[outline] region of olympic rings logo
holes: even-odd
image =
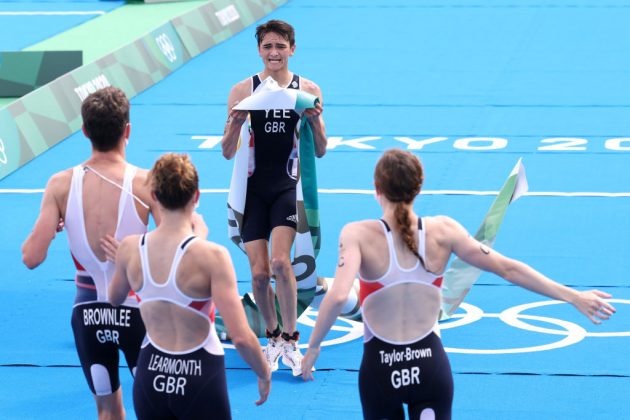
[[[587,331],[582,327],[572,322],[545,316],[521,314],[529,309],[565,303],[566,302],[552,300],[554,301],[541,301],[515,306],[505,310],[498,314],[494,313],[485,313],[480,308],[463,302],[460,307],[464,310],[466,314],[456,314],[451,317],[456,321],[440,323],[440,330],[455,328],[474,323],[482,318],[498,318],[507,325],[524,330],[546,334],[564,336],[560,340],[547,344],[535,346],[498,349],[472,349],[445,347],[446,351],[451,353],[474,354],[505,354],[533,352],[551,350],[569,346],[577,343],[588,337],[625,337],[630,336],[630,331],[596,333]],[[557,326],[561,329],[539,327],[523,320],[536,321]],[[608,302],[630,304],[630,300],[620,299],[607,299]]]
[[[168,61],[172,63],[176,61],[177,57],[174,45],[168,35],[163,33],[154,39],[155,40],[159,48]]]
[[[566,303],[561,301],[552,300],[529,303],[511,307],[499,313],[486,313],[479,307],[465,303],[460,306],[465,312],[464,314],[454,314],[449,321],[439,323],[440,331],[469,325],[484,318],[497,318],[509,326],[528,331],[551,335],[562,336],[560,340],[547,344],[533,346],[496,349],[478,349],[445,347],[446,352],[450,353],[473,354],[511,354],[544,351],[557,349],[575,344],[588,337],[600,338],[605,337],[630,337],[630,331],[608,332],[589,332],[579,325],[569,321],[545,316],[522,314],[525,310]],[[342,333],[341,336],[323,341],[321,346],[331,346],[352,341],[363,336],[363,323],[340,317],[330,330]],[[318,312],[314,309],[309,307],[298,320],[298,323],[313,328]],[[546,328],[530,324],[525,321],[535,321],[556,326],[559,328]],[[606,299],[607,302],[615,303],[630,304],[630,300],[622,299]],[[303,349],[308,347],[308,343],[301,343],[298,347]],[[231,344],[223,343],[224,348],[236,348]]]

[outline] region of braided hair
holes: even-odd
[[[423,182],[423,170],[419,159],[411,153],[398,149],[390,149],[383,154],[376,166],[374,176],[376,188],[391,202],[396,204],[394,214],[397,223],[400,227],[400,233],[403,241],[411,252],[422,262],[422,258],[419,256],[417,241],[414,240],[414,234],[411,228],[411,221],[404,205],[412,202],[419,193]]]

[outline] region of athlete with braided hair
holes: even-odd
[[[417,157],[408,152],[394,149],[385,152],[377,164],[374,177],[377,199],[384,210],[381,220],[369,220],[351,223],[343,228],[339,241],[339,258],[333,286],[327,293],[320,307],[317,321],[309,342],[309,348],[302,361],[302,375],[305,380],[313,379],[311,368],[319,355],[321,342],[339,314],[353,285],[356,273],[360,278],[360,296],[364,326],[364,352],[359,374],[359,387],[364,419],[404,419],[404,403],[411,419],[451,419],[453,381],[449,362],[441,342],[437,325],[441,304],[442,277],[452,252],[464,261],[483,270],[494,273],[515,284],[551,298],[571,303],[595,324],[610,317],[616,310],[601,298],[612,297],[598,290],[577,291],[557,283],[525,264],[508,258],[478,242],[456,221],[446,216],[418,217],[413,210],[413,203],[421,188],[423,180],[423,169]]]

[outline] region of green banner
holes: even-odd
[[[6,108],[4,109],[0,109],[0,170],[6,168],[6,172],[10,172],[16,170],[20,165],[19,155],[20,153],[21,138],[14,120]]]
[[[192,0],[144,0],[144,3],[150,4],[155,3],[168,3],[179,2],[194,1]]]
[[[81,66],[83,59],[82,51],[15,51],[13,52],[0,52],[0,97],[20,97]]]
[[[190,59],[189,55],[177,35],[171,23],[167,23],[143,37],[96,61],[81,67],[61,77],[39,89],[8,105],[3,111],[8,112],[20,136],[19,148],[13,143],[9,146],[5,143],[5,151],[12,163],[0,165],[0,179],[78,130],[81,125],[80,107],[83,100],[91,93],[103,87],[112,86],[120,87],[130,98],[158,82]],[[0,129],[0,139],[16,137],[4,132],[4,123]]]
[[[287,1],[285,0],[238,0],[232,1],[216,0],[204,4],[165,23],[144,36],[91,63],[78,68],[0,109],[0,180],[32,159],[80,129],[81,124],[80,109],[82,101],[91,93],[103,87],[116,86],[122,89],[130,98],[160,81],[195,56],[216,44],[230,37]]]
[[[509,205],[515,201],[527,191],[528,186],[524,167],[519,159],[487,213],[475,236],[478,241],[489,247],[493,245]],[[482,271],[466,263],[456,257],[444,275],[442,306],[440,320],[448,319],[458,308],[480,275]]]
[[[173,24],[187,49],[193,57],[219,43],[231,37],[256,21],[262,18],[279,6],[284,4],[287,0],[215,0],[172,20]]]

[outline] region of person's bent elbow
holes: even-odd
[[[118,281],[117,275],[115,275],[113,279],[108,288],[108,301],[113,307],[117,307],[121,305],[125,300],[129,294],[129,291],[124,291],[120,289],[117,285]]]
[[[39,266],[46,258],[46,253],[41,253],[35,252],[30,248],[26,242],[22,247],[22,261],[25,266],[29,269],[33,269]]]
[[[231,150],[231,149],[226,143],[222,141],[222,154],[225,159],[230,160],[234,157],[236,150]]]
[[[327,296],[330,300],[331,304],[335,307],[340,307],[344,305],[347,301],[349,296],[336,293],[329,293],[329,296]]]
[[[114,307],[117,307],[121,305],[125,300],[127,296],[128,295],[121,295],[115,291],[110,287],[108,300],[110,304]]]
[[[235,153],[227,151],[226,149],[223,149],[222,153],[223,157],[227,160],[231,160],[234,156]]]
[[[325,155],[327,150],[325,146],[322,150],[317,150],[315,151],[315,155],[317,158],[321,158]]]
[[[233,345],[238,349],[242,349],[247,348],[248,344],[251,342],[251,338],[249,334],[243,333],[237,333],[236,335],[232,336],[230,336],[230,340],[231,340]]]
[[[39,266],[45,259],[46,256],[37,256],[30,254],[26,252],[23,252],[22,257],[22,261],[27,268],[32,270]]]

